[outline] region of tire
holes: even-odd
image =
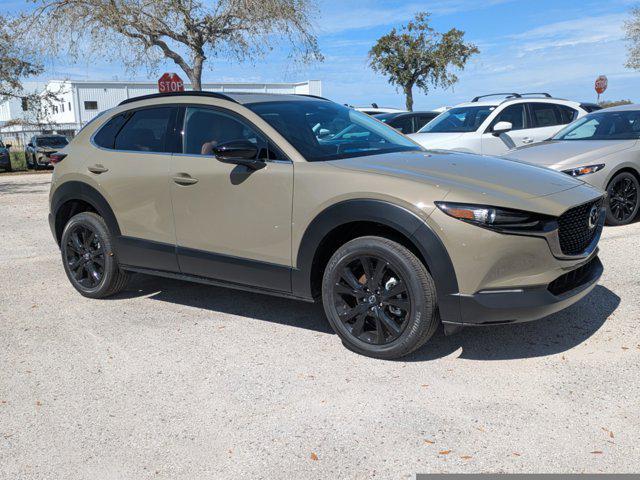
[[[39,166],[37,162],[37,159],[35,154],[33,154],[32,157],[32,162],[33,170],[35,171],[39,170]]]
[[[105,298],[118,293],[125,288],[129,277],[128,273],[120,269],[116,256],[113,250],[113,239],[102,217],[92,212],[83,212],[72,217],[66,225],[63,231],[61,241],[61,254],[65,273],[76,290],[84,296],[91,298]]]
[[[606,216],[606,224],[612,226],[621,226],[631,223],[638,215],[640,208],[640,183],[637,178],[631,172],[623,172],[618,174],[612,179],[607,187]]]
[[[359,354],[381,359],[397,359],[418,349],[431,338],[440,323],[437,311],[437,302],[434,282],[426,268],[414,254],[402,245],[381,237],[368,236],[355,239],[341,246],[332,256],[325,269],[322,285],[322,296],[324,309],[330,324],[347,348]]]

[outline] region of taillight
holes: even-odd
[[[50,162],[53,166],[54,165],[61,162],[66,156],[66,154],[55,152],[57,153],[54,153],[50,154]]]

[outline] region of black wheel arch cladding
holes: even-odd
[[[440,239],[423,220],[407,209],[382,200],[371,199],[345,201],[333,205],[321,212],[308,226],[301,240],[298,252],[296,266],[292,271],[292,288],[295,295],[303,297],[312,297],[312,270],[318,249],[327,235],[342,225],[357,222],[367,222],[379,224],[394,230],[407,239],[418,250],[434,280],[442,320],[456,323],[461,321],[458,293],[458,285],[453,265],[447,251]]]

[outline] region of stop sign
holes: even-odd
[[[608,80],[606,76],[602,75],[596,79],[595,84],[595,89],[596,91],[599,95],[603,93],[607,90],[608,86]]]
[[[182,79],[175,73],[171,73],[167,72],[162,75],[158,81],[158,89],[160,93],[176,92],[180,92],[184,91],[184,83]]]

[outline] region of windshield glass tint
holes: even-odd
[[[44,147],[54,147],[58,148],[66,146],[68,144],[68,140],[64,137],[41,137],[36,140],[37,146]]]
[[[288,141],[309,161],[323,161],[403,151],[419,151],[423,149],[390,127],[384,125],[365,114],[331,102],[321,101],[285,101],[283,102],[269,102],[244,105],[265,120]]]
[[[634,140],[640,138],[640,111],[623,111],[611,112],[599,111],[583,117],[559,132],[553,139],[556,140]]]
[[[461,107],[453,108],[444,112],[437,117],[422,128],[418,133],[453,133],[457,132],[462,133],[477,131],[480,126],[495,109],[495,106],[473,106],[471,107]]]

